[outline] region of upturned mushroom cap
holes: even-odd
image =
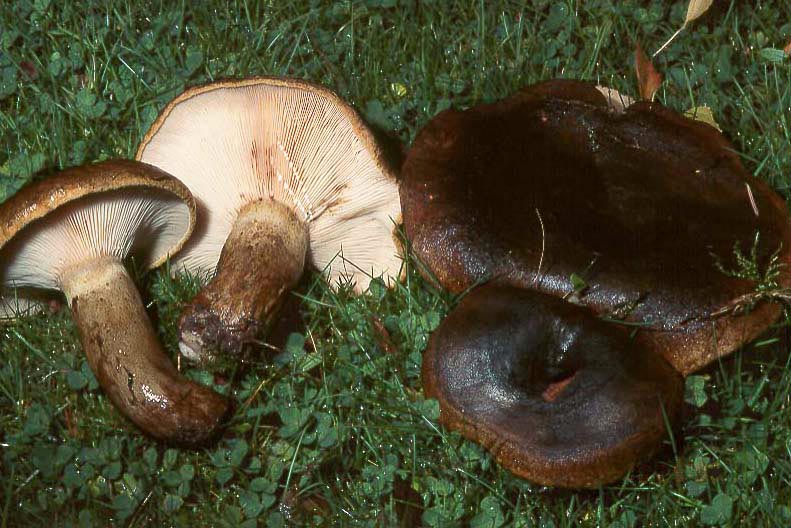
[[[367,127],[351,107],[328,89],[298,79],[259,78],[227,81],[189,89],[166,106],[138,148],[137,159],[158,166],[187,184],[198,202],[198,224],[194,236],[173,261],[173,270],[213,275],[222,250],[240,210],[250,202],[272,200],[288,205],[309,228],[308,258],[317,269],[327,272],[333,285],[343,278],[351,279],[359,291],[367,288],[371,276],[396,276],[401,266],[395,226],[401,217],[397,183]]]
[[[517,288],[485,285],[466,296],[432,335],[423,362],[423,377],[426,394],[440,401],[442,422],[485,446],[503,466],[520,476],[541,484],[565,487],[594,487],[622,477],[637,461],[654,453],[666,433],[666,423],[672,423],[680,407],[683,389],[682,377],[663,359],[636,346],[620,328],[597,319],[588,310],[545,294]]]
[[[688,119],[656,103],[635,103],[621,113],[609,111],[606,98],[592,85],[574,81],[553,81],[529,87],[503,101],[462,111],[445,111],[432,120],[418,135],[404,162],[401,190],[405,229],[415,251],[450,291],[458,292],[483,279],[535,289],[560,297],[573,293],[572,274],[583,275],[588,285],[578,301],[600,314],[625,313],[627,320],[646,324],[637,337],[686,375],[757,336],[780,314],[780,306],[763,303],[745,315],[713,319],[709,316],[756,287],[756,282],[727,276],[716,267],[718,258],[727,268],[734,268],[733,248],[736,243],[747,254],[757,232],[761,234],[757,261],[763,270],[776,250],[782,263],[791,261],[791,232],[783,200],[764,183],[746,172],[729,142],[714,127]],[[791,285],[791,269],[785,267],[778,278],[781,286]]]
[[[0,283],[6,287],[39,288],[62,291],[61,277],[66,270],[91,258],[106,256],[122,260],[133,254],[146,269],[158,266],[182,246],[189,236],[193,226],[194,204],[187,188],[155,167],[130,161],[116,160],[67,170],[24,187],[0,208]]]

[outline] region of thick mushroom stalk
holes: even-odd
[[[118,409],[144,431],[157,439],[182,445],[199,445],[214,436],[229,410],[229,401],[207,388],[182,377],[164,352],[148,318],[136,287],[119,260],[114,258],[105,258],[67,270],[62,279],[62,285],[79,331],[81,341],[89,363],[102,388]]]
[[[25,296],[29,290],[63,291],[73,312],[90,365],[104,390],[121,412],[147,433],[159,439],[184,445],[197,445],[214,436],[229,410],[229,401],[206,388],[181,378],[166,356],[147,317],[139,295],[121,263],[132,256],[145,268],[158,267],[183,246],[194,229],[196,204],[188,189],[171,176],[147,164],[123,160],[114,160],[73,168],[27,186],[0,207],[0,287],[24,288]]]
[[[193,301],[181,319],[181,354],[198,361],[213,355],[238,355],[251,340],[262,337],[286,291],[298,281],[305,265],[321,271],[331,285],[350,284],[359,292],[365,291],[373,277],[382,277],[386,283],[394,283],[401,266],[401,249],[395,228],[400,219],[400,203],[397,179],[371,132],[352,107],[326,88],[294,79],[254,78],[213,83],[189,89],[166,106],[143,140],[137,152],[137,159],[156,166],[182,181],[194,195],[198,209],[195,233],[171,262],[171,270],[216,278]],[[266,213],[267,206],[277,210]]]
[[[215,277],[192,301],[185,310],[180,321],[180,351],[190,360],[203,360],[213,352],[237,353],[264,330],[282,302],[285,293],[297,283],[303,272],[309,239],[308,228],[289,207],[273,200],[265,199],[248,204],[241,209],[222,250]]]

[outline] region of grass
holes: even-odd
[[[533,486],[500,469],[482,449],[437,425],[438,405],[423,398],[418,368],[427,339],[454,301],[425,284],[409,258],[406,282],[388,292],[377,282],[364,297],[330,290],[312,275],[291,298],[285,319],[261,348],[261,355],[243,365],[218,365],[216,370],[185,369],[188,375],[234,397],[238,409],[222,441],[201,451],[176,451],[144,438],[115,412],[85,364],[68,312],[29,317],[0,327],[0,525],[119,526],[393,525],[410,526],[631,526],[791,525],[791,376],[787,326],[780,324],[762,339],[687,380],[687,404],[681,426],[656,459],[645,462],[621,482],[594,491],[570,492]],[[327,85],[352,102],[365,118],[394,142],[408,146],[418,129],[440,110],[500,99],[525,84],[555,77],[584,78],[636,94],[631,55],[637,40],[652,53],[683,23],[687,2],[592,0],[540,1],[433,1],[275,2],[248,0],[209,3],[149,1],[64,2],[9,0],[0,6],[0,198],[12,194],[33,175],[99,159],[133,156],[138,141],[161,107],[184,87],[217,78],[253,75],[294,75]],[[685,31],[654,62],[665,78],[657,99],[680,111],[707,105],[749,168],[788,198],[791,180],[791,60],[778,52],[791,38],[791,4],[783,0],[752,2],[718,0],[709,12]],[[181,305],[198,285],[157,272],[139,278],[165,343],[175,358],[174,323]]]

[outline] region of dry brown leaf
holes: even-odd
[[[784,52],[787,56],[791,57],[791,41],[789,41],[789,43],[785,46],[784,51]]]
[[[631,96],[625,95],[614,89],[597,84],[596,89],[600,91],[605,97],[608,103],[608,108],[615,113],[622,113],[631,105],[635,102]]]
[[[652,62],[647,56],[638,41],[635,52],[635,68],[637,77],[640,96],[642,100],[652,101],[655,94],[662,82],[662,76],[656,70]]]
[[[29,80],[34,80],[38,78],[38,74],[37,70],[32,62],[28,61],[23,61],[19,63],[20,70],[26,75]]]
[[[689,23],[695,20],[701,16],[711,7],[713,0],[690,0],[687,11],[684,23],[651,57],[655,57],[660,53],[687,27]]]

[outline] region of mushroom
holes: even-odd
[[[679,411],[684,386],[680,375],[663,359],[635,345],[623,328],[601,321],[588,310],[549,295],[514,287],[491,284],[477,288],[464,297],[431,337],[422,363],[425,394],[440,401],[442,422],[489,449],[500,463],[517,475],[541,484],[568,487],[591,487],[622,477],[638,460],[653,454],[666,434],[666,424],[672,422]]]
[[[640,458],[653,451],[661,438],[656,403],[661,395],[669,422],[676,416],[680,389],[663,360],[684,376],[756,337],[780,314],[780,307],[765,303],[740,316],[718,317],[733,301],[755,289],[755,281],[723,272],[737,242],[743,249],[760,232],[757,265],[764,269],[775,258],[785,264],[791,259],[791,232],[783,200],[744,169],[729,142],[713,127],[686,118],[656,103],[638,102],[623,109],[609,106],[607,97],[590,84],[574,81],[551,81],[528,87],[503,101],[437,115],[417,136],[402,169],[401,193],[405,230],[415,252],[445,288],[460,293],[482,282],[540,292],[547,297],[483,287],[466,298],[432,336],[423,373],[427,393],[440,399],[441,420],[487,446],[507,469],[538,482],[563,486],[593,486],[617,479]],[[620,320],[638,332],[631,343],[618,336],[603,322],[590,320],[594,316]],[[557,356],[577,364],[574,376],[554,379]],[[791,284],[791,269],[784,267],[776,279],[780,287]],[[553,401],[541,403],[537,395],[544,382]],[[528,337],[547,339],[535,349],[527,346]],[[516,374],[522,381],[496,381]],[[582,380],[600,380],[596,390]],[[516,407],[530,412],[514,415]]]
[[[761,181],[747,173],[730,143],[714,127],[687,118],[657,103],[637,102],[621,113],[609,110],[607,98],[592,85],[576,81],[552,81],[531,86],[504,100],[463,111],[444,111],[420,131],[404,162],[401,188],[405,230],[415,251],[448,289],[457,293],[486,278],[563,297],[573,296],[572,276],[584,276],[587,287],[576,300],[600,315],[620,317],[641,327],[637,341],[664,357],[685,376],[756,337],[780,315],[780,306],[765,303],[740,316],[711,318],[735,299],[754,290],[756,282],[722,273],[718,261],[730,267],[735,242],[746,250],[760,232],[757,262],[763,270],[776,252],[780,263],[791,261],[791,231],[783,200]],[[782,287],[791,284],[791,268],[785,266],[777,280]]]
[[[294,79],[256,78],[243,80],[220,82],[187,90],[166,106],[139,146],[136,159],[158,166],[183,181],[195,196],[198,206],[198,221],[195,235],[173,261],[172,270],[214,277],[185,310],[180,321],[180,349],[187,359],[202,360],[213,352],[238,353],[268,325],[285,295],[301,277],[306,258],[335,284],[345,279],[354,282],[358,292],[366,289],[372,277],[383,275],[387,280],[400,271],[400,255],[394,226],[401,218],[397,183],[372,135],[355,111],[328,89]]]
[[[74,168],[28,185],[0,207],[0,283],[3,287],[63,291],[72,313],[90,366],[104,391],[119,410],[145,432],[160,440],[186,445],[199,445],[214,435],[229,409],[229,402],[218,394],[181,376],[163,351],[134,284],[122,262],[133,255],[147,268],[157,267],[184,244],[194,227],[195,203],[186,187],[154,166],[129,161],[110,161]]]

